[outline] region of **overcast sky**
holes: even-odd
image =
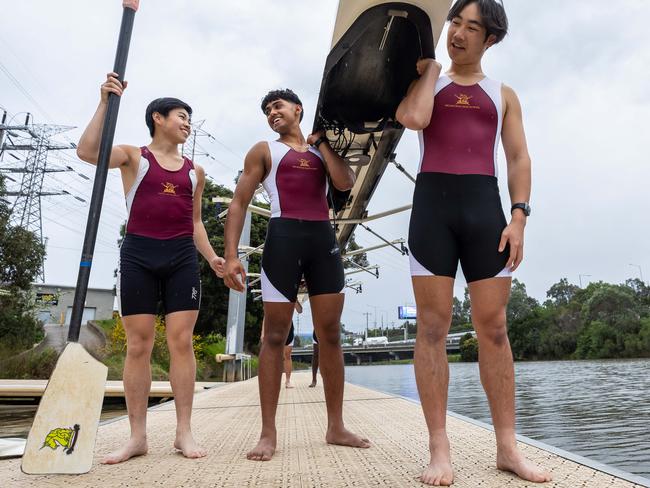
[[[650,82],[650,3],[646,0],[547,0],[543,2],[515,0],[505,2],[511,29],[504,42],[486,53],[483,66],[486,74],[513,87],[521,99],[533,171],[532,213],[526,231],[525,260],[516,274],[533,296],[543,301],[547,288],[564,277],[574,283],[602,280],[619,284],[630,277],[650,278],[650,231],[648,227],[650,164],[648,153],[650,100],[647,93]],[[126,76],[130,84],[121,105],[115,142],[142,145],[149,141],[143,113],[149,100],[161,96],[179,96],[194,107],[194,121],[205,120],[203,128],[216,139],[198,141],[212,157],[196,157],[214,181],[231,187],[246,151],[257,141],[274,138],[257,104],[269,88],[290,87],[300,95],[305,105],[305,135],[311,126],[325,59],[328,54],[338,1],[334,0],[240,0],[236,2],[143,0],[136,18]],[[6,4],[0,22],[0,106],[12,114],[31,111],[37,122],[77,126],[65,136],[75,143],[97,106],[100,82],[112,67],[121,14],[120,1],[32,0]],[[387,249],[368,254],[371,263],[381,265],[380,280],[361,274],[353,275],[363,282],[363,294],[348,293],[342,322],[355,331],[365,327],[365,312],[371,312],[370,322],[397,323],[396,306],[414,303],[406,257]],[[75,285],[88,205],[60,195],[43,199],[44,234],[48,237],[47,283]],[[118,230],[126,215],[119,173],[113,171],[108,181],[90,286],[112,288],[118,255]],[[73,166],[75,172],[53,174],[46,177],[45,190],[66,190],[89,201],[92,184],[80,175],[92,177],[95,168],[78,161],[71,150],[67,156],[51,159],[51,167]],[[413,184],[389,166],[368,209],[372,213],[411,203]],[[390,239],[408,236],[408,212],[371,223],[371,228]],[[406,131],[398,150],[398,161],[415,174],[419,153],[416,134]],[[503,206],[510,204],[505,182],[506,164],[501,151],[500,168]],[[363,245],[375,245],[378,239],[359,228],[356,240]],[[300,320],[300,333],[312,330],[308,307]],[[449,64],[444,41],[446,28],[437,54],[444,67]],[[455,292],[461,297],[465,283],[460,274]]]

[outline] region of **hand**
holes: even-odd
[[[139,6],[139,0],[123,0],[122,4],[124,8],[129,8],[135,11],[137,11]]]
[[[217,256],[210,261],[210,266],[218,277],[223,279],[225,269],[224,267],[225,263],[225,259],[221,257]]]
[[[101,100],[104,104],[108,102],[109,94],[113,93],[121,97],[128,84],[127,80],[122,83],[117,79],[118,75],[112,72],[107,74],[107,80],[101,86]]]
[[[306,141],[309,145],[313,145],[318,139],[325,136],[325,135],[324,131],[320,130],[311,134],[307,137]]]
[[[239,292],[244,292],[244,285],[246,278],[246,273],[242,264],[238,258],[233,258],[225,260],[223,278],[227,287]]]
[[[525,221],[513,218],[508,226],[503,230],[498,250],[501,254],[506,248],[506,244],[509,244],[509,256],[505,266],[512,272],[514,272],[523,260],[524,231]]]
[[[416,66],[417,71],[420,76],[423,76],[428,69],[435,68],[440,72],[442,68],[441,64],[432,58],[424,58],[418,60]]]

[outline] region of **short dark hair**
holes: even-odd
[[[164,97],[153,100],[147,107],[145,117],[145,121],[152,138],[154,136],[155,126],[153,118],[153,113],[157,112],[166,118],[170,111],[178,108],[185,109],[191,117],[192,113],[192,108],[186,103],[179,99],[170,97]]]
[[[506,36],[508,28],[508,19],[503,4],[495,0],[457,0],[451,8],[447,17],[448,22],[459,16],[462,10],[469,5],[477,2],[483,25],[486,29],[486,39],[493,34],[496,38],[495,44],[500,42]]]
[[[266,106],[270,103],[277,100],[281,99],[299,105],[302,109],[303,105],[299,98],[292,90],[287,88],[288,89],[281,89],[269,91],[266,96],[262,99],[261,106],[262,111],[266,114]],[[304,115],[304,109],[300,115],[300,120],[301,122]]]

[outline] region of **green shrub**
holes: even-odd
[[[48,379],[55,367],[58,358],[58,354],[54,349],[48,348],[41,351],[32,351],[15,356],[0,362],[0,378],[15,379]]]
[[[479,344],[477,338],[471,337],[461,341],[460,348],[460,356],[462,361],[469,362],[474,362],[478,361],[479,353]]]

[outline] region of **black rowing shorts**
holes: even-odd
[[[418,174],[415,189],[409,231],[411,276],[443,276],[455,278],[459,260],[467,283],[494,277],[508,277],[512,274],[506,267],[509,251],[509,247],[499,254],[498,249],[502,232],[507,225],[502,207],[496,178],[492,176],[469,174],[460,175],[430,172]]]
[[[162,309],[165,314],[179,311],[198,310],[200,306],[201,290],[197,251],[192,236],[169,239],[155,239],[127,233],[120,249],[120,260],[118,269],[117,292],[120,314],[124,316],[139,314],[157,314],[159,310],[158,305],[162,302]]]
[[[291,325],[287,338],[285,342],[285,346],[292,346],[294,341],[295,335],[295,331],[293,322],[292,321]]]
[[[295,302],[301,279],[304,276],[309,296],[325,294],[342,293],[345,283],[340,250],[331,224],[327,221],[309,221],[278,217],[270,219],[263,253],[261,279],[263,302]]]

